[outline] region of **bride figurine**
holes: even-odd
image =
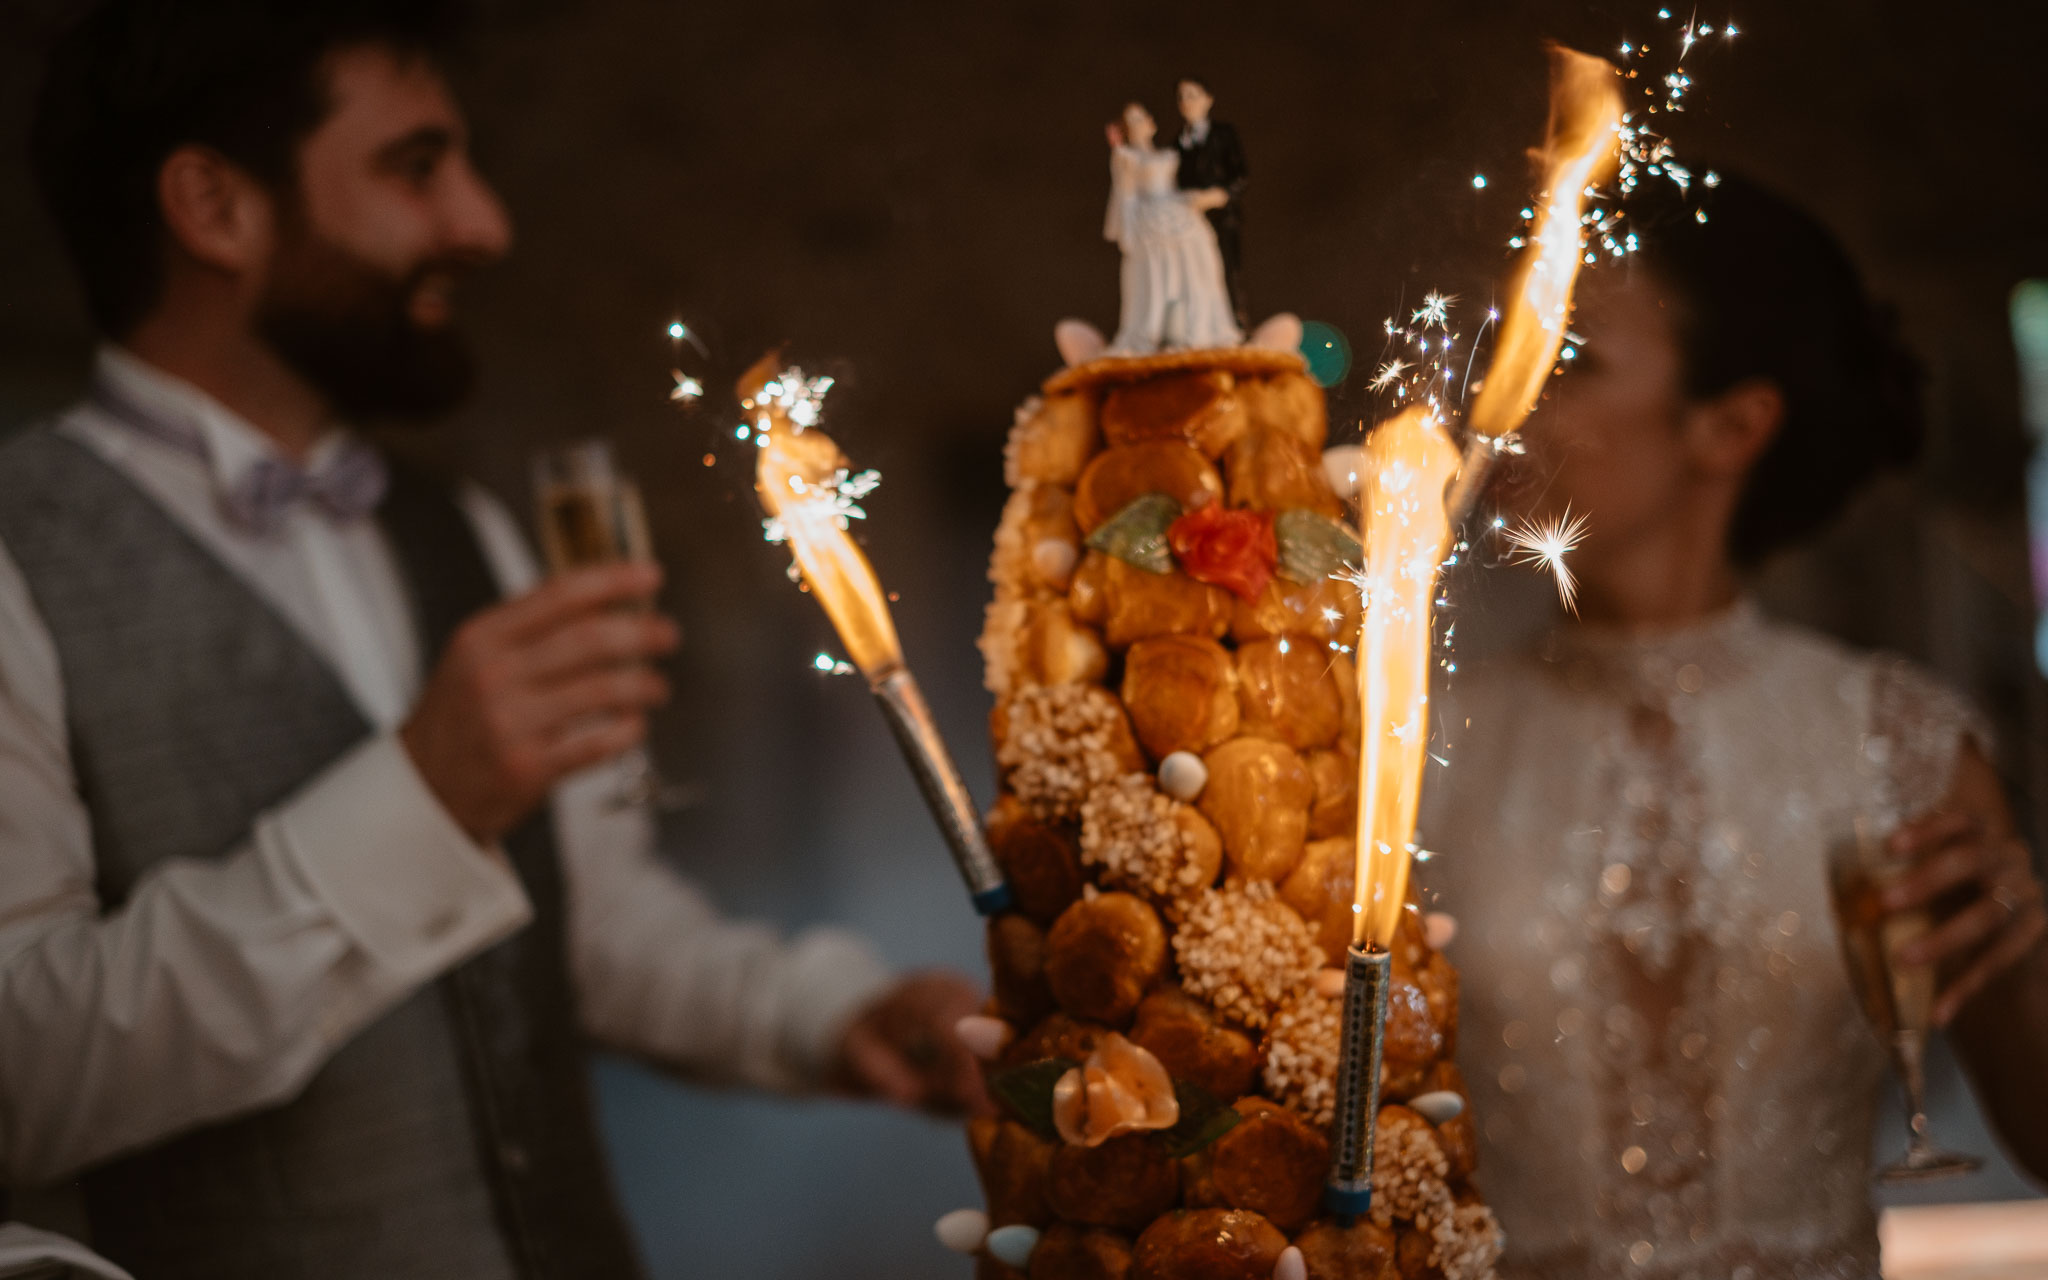
[[[1203,211],[1214,193],[1177,190],[1178,150],[1155,148],[1156,123],[1141,104],[1126,105],[1121,123],[1108,126],[1112,184],[1104,235],[1122,249],[1120,325],[1108,353],[1122,355],[1147,354],[1170,348],[1206,348],[1238,345],[1244,337],[1234,320],[1217,239]]]

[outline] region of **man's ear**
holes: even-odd
[[[245,170],[209,148],[186,144],[168,155],[158,173],[158,197],[168,231],[175,245],[192,259],[230,275],[245,276],[260,269],[268,259],[273,237],[273,202],[267,189]]]
[[[1765,378],[1751,378],[1739,383],[1711,399],[1693,404],[1687,411],[1685,429],[1687,449],[1694,466],[1707,475],[1734,480],[1747,473],[1780,431],[1785,417],[1784,394],[1776,382]]]

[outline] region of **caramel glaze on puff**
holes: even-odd
[[[1164,635],[1132,643],[1126,656],[1121,694],[1140,745],[1155,762],[1176,751],[1203,752],[1230,739],[1238,731],[1240,715],[1237,673],[1229,652],[1211,638],[1185,635]]]

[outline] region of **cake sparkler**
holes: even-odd
[[[1452,532],[1476,500],[1491,466],[1526,417],[1558,358],[1583,253],[1585,204],[1616,160],[1623,117],[1615,69],[1604,60],[1551,46],[1551,117],[1546,131],[1544,212],[1525,252],[1486,379],[1471,409],[1462,461],[1433,402],[1415,403],[1371,432],[1361,466],[1364,567],[1355,574],[1365,607],[1356,650],[1361,719],[1353,931],[1346,960],[1331,1167],[1324,1194],[1325,1207],[1344,1221],[1370,1210],[1373,1196],[1376,1129],[1392,955],[1406,896],[1429,723],[1429,675],[1434,644],[1433,607]]]
[[[830,384],[804,379],[800,370],[774,372],[778,362],[772,355],[748,373],[739,388],[742,405],[754,416],[749,428],[757,447],[757,493],[766,512],[769,539],[790,547],[796,572],[826,612],[853,664],[868,682],[938,824],[977,911],[987,916],[1009,908],[1012,896],[981,829],[972,800],[903,655],[886,596],[872,568],[848,532],[848,522],[865,514],[857,505],[879,479],[873,472],[855,473],[835,442],[817,427],[819,402]]]

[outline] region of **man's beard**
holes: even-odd
[[[460,260],[430,259],[396,277],[315,233],[300,217],[287,214],[271,277],[254,316],[258,334],[281,360],[320,393],[341,416],[352,421],[417,421],[445,415],[465,399],[474,381],[473,359],[454,327],[423,328],[412,320],[408,304],[425,278],[437,273],[458,274],[469,264]]]

